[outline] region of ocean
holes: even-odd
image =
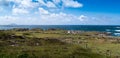
[[[41,28],[45,30],[48,29],[53,28],[57,29],[55,28],[59,29],[70,30],[76,30],[89,31],[94,31],[103,32],[107,32],[111,33],[112,36],[120,36],[120,25],[0,25],[0,30],[4,30],[16,28],[30,28],[28,29],[37,28]]]

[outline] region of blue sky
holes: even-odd
[[[0,0],[0,25],[6,25],[11,24],[26,25],[120,25],[120,0]]]

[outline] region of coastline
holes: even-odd
[[[120,36],[120,31],[119,33],[120,27],[119,29],[120,26],[118,25],[0,25],[0,30],[6,30],[10,29],[21,28],[21,29],[24,28],[28,29],[26,28],[31,29],[39,28],[44,30],[51,29],[56,29],[67,30],[80,31],[88,31],[92,32],[90,31],[95,32],[93,31],[98,32],[102,32],[111,33],[111,36]]]

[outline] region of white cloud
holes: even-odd
[[[82,25],[82,20],[83,22],[86,16],[82,15],[80,17],[78,16],[73,15],[64,13],[62,12],[55,13],[56,10],[52,11],[49,10],[53,9],[57,9],[57,10],[63,7],[65,8],[66,7],[71,7],[76,8],[84,6],[80,3],[74,0],[55,0],[49,1],[51,0],[47,1],[49,0],[44,1],[46,0],[38,0],[38,2],[32,2],[32,0],[2,0],[2,1],[8,2],[12,2],[13,3],[12,8],[9,9],[11,9],[14,16],[10,15],[12,16],[1,16],[0,19],[3,19],[1,20],[0,21],[2,22],[3,20],[5,24],[5,22],[13,23],[15,22],[19,24],[79,24],[81,23]],[[20,17],[22,15],[26,17],[26,18],[23,19],[23,17]],[[60,3],[62,3],[61,5],[57,5]],[[34,15],[35,11],[37,13]],[[34,13],[31,14],[31,12],[34,12]],[[0,3],[2,2],[0,0],[0,1]],[[17,15],[18,17],[16,17]],[[29,19],[29,23],[28,21]]]
[[[87,19],[87,16],[83,15],[80,15],[78,19],[81,21],[83,21]]]
[[[37,21],[41,23],[39,24],[41,24],[45,25],[43,24],[51,25],[55,25],[53,24],[57,25],[68,24],[82,24],[83,21],[81,21],[78,19],[79,17],[74,15],[68,14],[61,12],[59,13],[50,13],[46,15],[40,15],[40,18],[38,19],[41,19]]]
[[[14,2],[16,7],[23,8],[35,8],[36,7],[40,5],[37,3],[33,3],[32,0],[14,0],[11,2]]]
[[[20,24],[26,24],[30,25],[28,24],[41,25],[56,25],[69,24],[82,24],[82,20],[81,22],[78,18],[80,17],[74,15],[68,14],[62,12],[58,13],[51,13],[42,8],[38,8],[43,12],[42,15],[40,11],[39,16],[34,17],[32,16],[24,17],[24,20],[23,17],[15,16],[0,16],[0,21],[2,21],[3,23],[1,23],[0,24],[2,24],[4,23],[4,24],[9,24],[14,23],[19,25]],[[8,22],[6,23],[5,22]]]
[[[5,15],[7,16],[0,16],[0,19],[5,20],[16,20],[18,18],[16,17],[9,16]]]
[[[62,0],[65,7],[72,7],[76,8],[79,7],[83,7],[83,4],[79,3],[79,2],[72,0]]]
[[[14,15],[21,14],[28,14],[30,12],[24,9],[18,8],[14,8],[13,7],[12,12]]]
[[[14,23],[20,25],[18,24],[23,25],[66,25],[64,24],[68,25],[72,24],[72,25],[76,24],[74,25],[81,25],[79,24],[86,25],[93,25],[91,24],[98,25],[104,25],[102,24],[107,25],[108,25],[112,23],[113,24],[115,24],[120,23],[118,22],[120,21],[119,17],[118,15],[117,18],[115,17],[117,20],[118,18],[119,21],[118,21],[114,20],[114,18],[106,19],[109,18],[104,16],[98,17],[91,16],[93,17],[86,16],[87,17],[87,18],[83,20],[84,21],[79,20],[79,16],[80,18],[85,16],[86,15],[83,15],[77,16],[73,15],[64,13],[60,12],[61,13],[50,13],[47,15],[39,15],[38,17],[34,17],[30,16],[26,17],[22,18],[24,17],[14,16],[6,16],[8,15],[4,16],[0,16],[0,25],[7,24],[9,24]]]
[[[80,3],[76,1],[73,0],[52,0],[52,1],[47,1],[45,2],[45,0],[38,0],[38,2],[32,2],[32,0],[0,0],[0,3],[2,3],[2,4],[0,4],[0,5],[8,5],[9,6],[10,5],[12,7],[11,9],[15,11],[13,11],[14,13],[23,13],[24,14],[25,13],[31,12],[31,10],[33,10],[33,9],[38,9],[39,7],[47,7],[47,10],[50,10],[51,8],[55,8],[57,10],[64,7],[74,7],[74,8],[77,8],[77,7],[82,7],[83,5]],[[59,3],[63,3],[60,6]],[[13,5],[11,4],[10,3],[12,2],[13,3]],[[18,9],[16,10],[16,8]],[[17,10],[19,10],[17,11]],[[27,11],[29,11],[27,12]],[[7,7],[7,6],[6,6]],[[14,9],[15,8],[15,9]]]
[[[5,15],[7,16],[0,16],[0,25],[4,25],[5,24],[6,25],[11,23],[16,22],[16,21],[18,18],[19,17],[9,16]]]
[[[39,11],[41,15],[48,14],[50,13],[46,10],[42,8],[39,8]]]
[[[6,25],[14,23],[14,24],[23,25],[27,25],[36,24],[37,21],[37,25],[39,20],[39,19],[35,17],[29,16],[30,17],[26,17],[22,18],[24,17],[15,16],[11,16],[5,15],[7,16],[0,16],[0,25]],[[29,21],[29,22],[28,23],[28,21]]]
[[[57,4],[61,2],[61,0],[53,0],[54,3]]]
[[[30,8],[35,8],[40,5],[38,3],[34,3],[30,0],[24,0],[22,1],[21,2],[21,3],[19,7]]]
[[[3,11],[3,8],[0,8],[0,12]]]
[[[47,4],[43,1],[45,0],[39,0],[37,1],[41,4],[39,5],[45,5]]]
[[[38,0],[39,6],[44,6],[50,8],[56,8],[56,5],[51,1],[46,1],[45,3],[45,0]]]
[[[29,7],[33,7],[31,0],[22,0],[20,6],[22,7],[26,7],[24,8]]]
[[[60,6],[61,5],[58,6],[59,3],[62,3],[61,7],[75,7],[73,8],[83,7],[83,4],[79,3],[78,1],[70,0],[54,0],[45,2],[44,0],[38,0],[39,3],[43,6],[50,7],[54,7],[55,8]],[[52,1],[53,1],[53,2],[52,3]],[[57,6],[56,7],[56,5],[57,5]]]
[[[46,6],[52,8],[56,8],[55,4],[49,1],[46,3]]]

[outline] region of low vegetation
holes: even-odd
[[[40,29],[36,28],[38,29],[30,29],[32,30],[26,29],[20,29],[4,30],[0,31],[0,58],[119,58],[120,56],[120,46],[119,41],[120,43],[119,37],[115,37],[109,36],[107,34],[99,32],[86,32],[80,31],[76,33],[68,33],[68,31],[67,30],[53,29],[44,30]],[[76,32],[75,30],[74,32]]]

